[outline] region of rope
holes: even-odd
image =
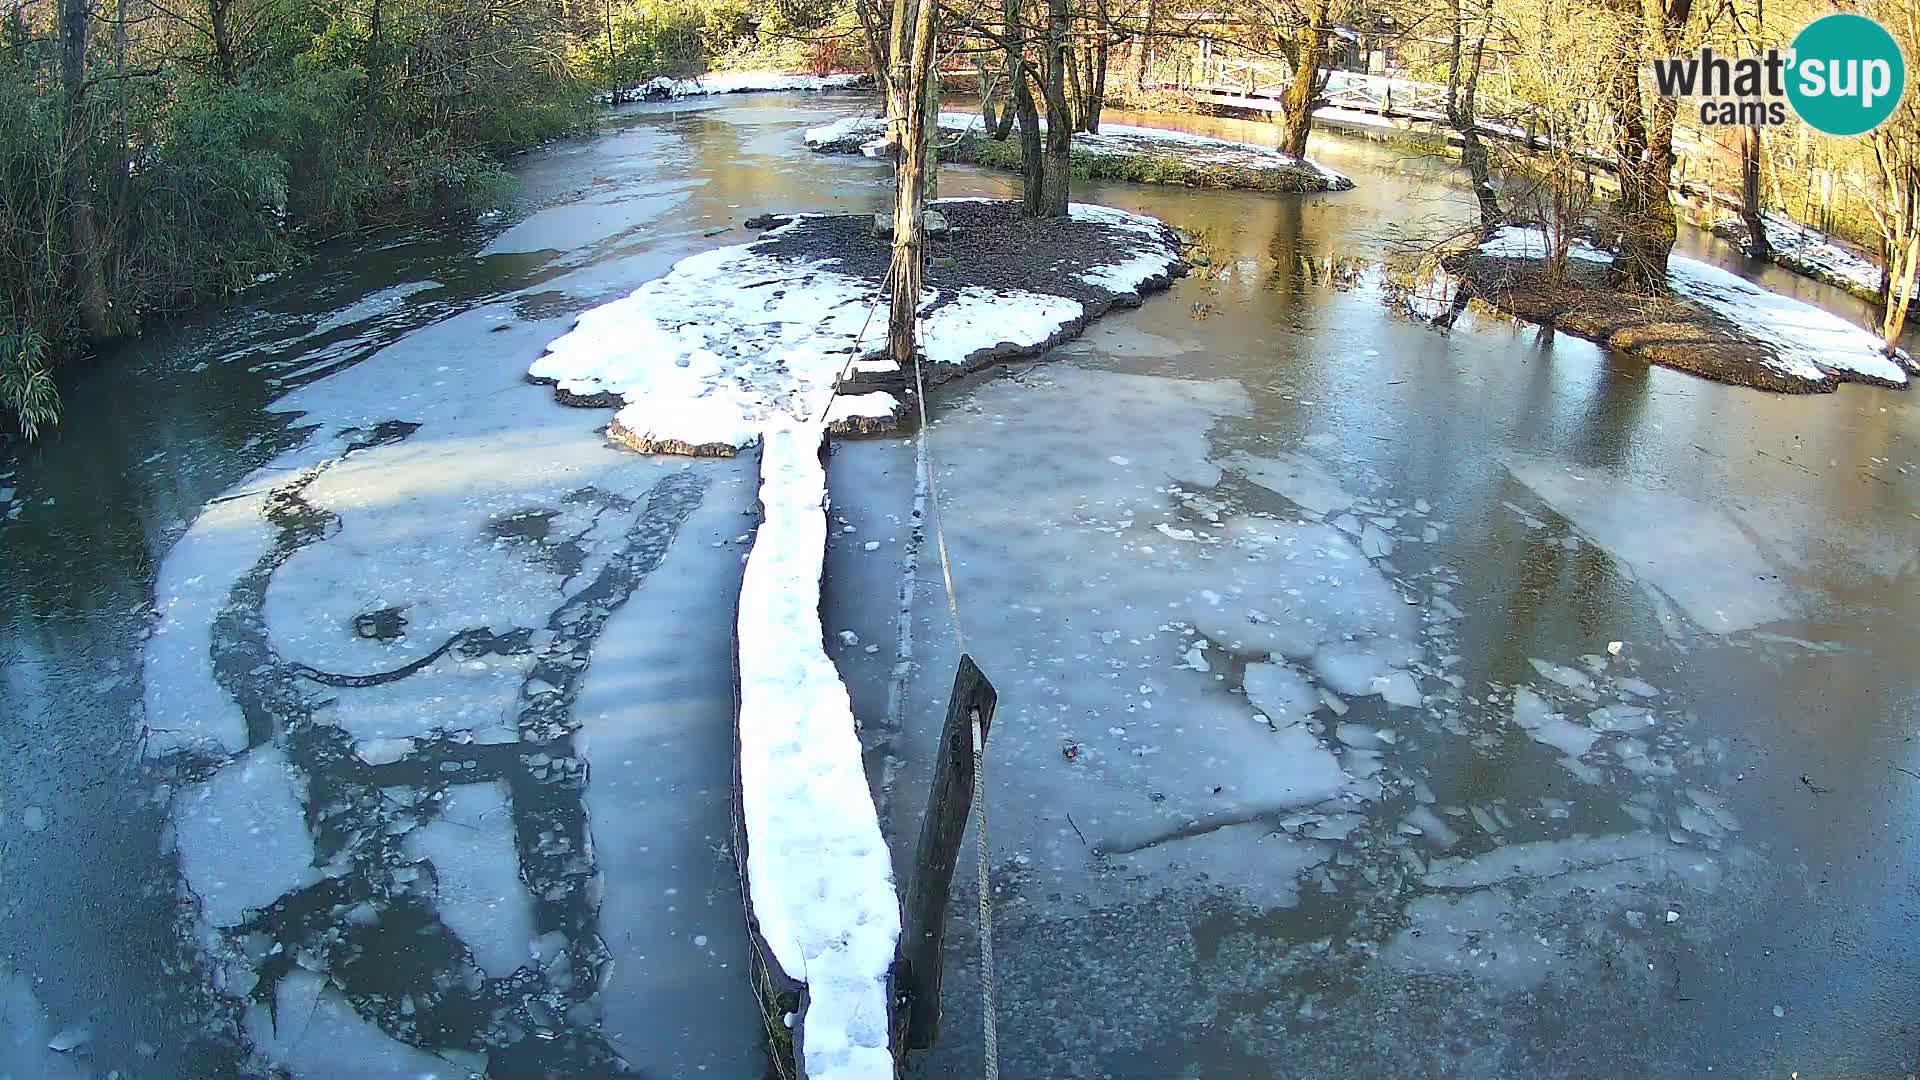
[[[999,1074],[993,933],[993,914],[985,788],[984,739],[977,711],[971,718],[971,736],[974,771],[972,814],[977,846],[977,884],[979,911],[979,965],[981,985],[985,1080],[998,1080]],[[919,458],[924,464],[930,511],[948,604],[959,652],[966,653],[966,644],[945,536],[935,466],[927,441],[929,424],[921,359],[917,350],[914,360],[915,389],[921,421],[917,438]]]

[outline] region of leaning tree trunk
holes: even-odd
[[[1283,129],[1280,150],[1295,157],[1304,157],[1310,132],[1320,66],[1325,55],[1332,0],[1316,0],[1309,10],[1310,19],[1294,31],[1293,62],[1290,82],[1283,96]]]
[[[1460,135],[1462,161],[1469,173],[1480,215],[1482,235],[1490,234],[1503,218],[1491,179],[1489,156],[1485,143],[1480,139],[1477,122],[1477,84],[1483,68],[1486,39],[1485,28],[1473,39],[1471,60],[1466,62],[1463,70],[1463,48],[1467,21],[1462,0],[1453,0],[1454,23],[1451,40],[1448,91],[1446,111],[1450,125]]]

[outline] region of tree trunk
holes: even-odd
[[[1079,63],[1070,47],[1062,53],[1065,62],[1067,98],[1072,120],[1070,126],[1074,131],[1084,130],[1082,126],[1086,109],[1086,101],[1083,88]]]
[[[1105,100],[1110,46],[1110,24],[1106,0],[1096,0],[1097,33],[1088,59],[1087,88],[1088,100],[1084,128],[1089,134],[1098,132]]]
[[[918,5],[912,0],[894,0],[887,54],[892,66],[884,87],[887,97],[887,145],[897,153],[903,144],[911,90],[913,33],[917,24],[914,13]]]
[[[1005,99],[996,74],[981,55],[976,55],[973,61],[980,91],[980,106],[983,129],[990,134],[999,130],[1001,115],[1008,110],[1009,104]]]
[[[612,0],[605,0],[604,5],[606,43],[608,51],[608,66],[609,88],[615,104],[619,104],[619,96],[622,89],[618,76],[612,5]]]
[[[1750,126],[1743,132],[1742,149],[1742,214],[1749,231],[1748,253],[1751,258],[1763,260],[1771,257],[1771,245],[1766,231],[1762,202],[1761,135],[1758,126]]]
[[[231,86],[237,82],[237,76],[231,25],[232,0],[208,0],[207,11],[216,62],[216,75],[223,84]]]
[[[1069,59],[1065,46],[1070,27],[1068,0],[1048,0],[1048,33],[1045,48],[1045,82],[1043,87],[1048,112],[1045,136],[1046,150],[1043,159],[1043,194],[1041,202],[1041,216],[1065,217],[1068,213],[1071,166],[1071,144],[1072,126],[1065,85],[1065,69]]]
[[[928,69],[919,75],[926,82],[921,94],[923,134],[922,143],[923,200],[930,202],[938,198],[938,154],[940,135],[938,120],[941,106],[941,77],[936,60],[931,60]],[[937,0],[923,0],[930,5],[937,4]]]
[[[66,198],[70,251],[75,260],[76,290],[83,329],[90,340],[97,344],[116,336],[119,330],[106,281],[99,223],[94,202],[89,149],[89,127],[84,98],[91,5],[88,0],[62,0],[58,9],[64,112],[64,128],[61,185]]]
[[[1619,165],[1621,234],[1612,274],[1615,286],[1631,293],[1654,294],[1665,293],[1667,264],[1678,231],[1670,196],[1676,99],[1658,96],[1643,105],[1640,71],[1643,54],[1677,56],[1679,34],[1690,13],[1691,0],[1638,0],[1638,13],[1634,12],[1635,0],[1615,0],[1628,14],[1620,35],[1614,75],[1610,82],[1621,135],[1616,153]]]
[[[1889,253],[1883,278],[1884,314],[1881,330],[1886,351],[1891,355],[1898,349],[1916,287],[1920,282],[1920,232],[1910,232],[1903,258],[1897,251]]]
[[[1488,151],[1478,134],[1476,101],[1478,80],[1483,67],[1486,38],[1484,22],[1473,39],[1471,60],[1463,72],[1463,47],[1467,34],[1467,19],[1462,0],[1453,0],[1454,23],[1451,40],[1447,109],[1450,124],[1460,136],[1462,144],[1461,157],[1472,182],[1479,211],[1483,235],[1489,235],[1503,219],[1491,179]]]
[[[1033,217],[1045,216],[1045,176],[1044,153],[1038,111],[1030,83],[1034,73],[1022,63],[1021,76],[1015,86],[1015,109],[1019,123],[1023,183],[1022,198],[1022,212]]]
[[[366,74],[367,81],[364,105],[360,160],[363,169],[370,166],[373,147],[379,124],[380,84],[384,68],[384,47],[381,39],[382,25],[382,0],[372,0],[369,21],[369,36],[366,48]]]
[[[1304,157],[1311,129],[1312,113],[1318,89],[1319,69],[1325,56],[1327,35],[1330,29],[1331,0],[1316,0],[1308,10],[1309,20],[1293,31],[1293,61],[1290,82],[1283,96],[1283,131],[1280,150],[1295,157]]]
[[[917,0],[908,62],[895,65],[895,72],[905,76],[901,137],[896,158],[896,183],[892,257],[889,270],[890,300],[888,354],[904,370],[916,361],[916,323],[924,265],[925,162],[938,133],[928,131],[928,97],[932,94],[934,81],[932,42],[937,0]],[[896,24],[902,20],[896,11]],[[895,1],[905,7],[906,0]]]
[[[855,0],[855,10],[862,27],[869,72],[876,86],[884,89],[889,86],[890,64],[887,52],[889,41],[882,27],[880,13],[873,0]]]
[[[1136,94],[1144,93],[1153,60],[1152,53],[1152,43],[1158,28],[1159,0],[1147,0],[1145,18],[1145,32],[1137,40],[1135,52],[1136,63],[1133,75],[1133,88]]]
[[[1019,100],[1026,83],[1026,65],[1024,53],[1024,32],[1022,21],[1021,0],[1005,0],[1003,7],[1003,26],[1005,73],[1013,107],[1002,113],[998,127],[991,132],[993,138],[1002,142],[1009,137],[1019,108]],[[1027,104],[1031,105],[1030,93]]]

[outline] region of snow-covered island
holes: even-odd
[[[1613,255],[1581,240],[1570,246],[1564,279],[1555,284],[1546,277],[1547,238],[1538,228],[1507,226],[1473,250],[1448,257],[1443,264],[1472,295],[1506,313],[1583,336],[1645,360],[1720,381],[1785,393],[1825,393],[1848,381],[1904,389],[1917,366],[1904,351],[1889,357],[1875,334],[1829,312],[1763,288],[1729,272],[1675,252],[1668,261],[1669,296],[1631,296],[1616,291],[1604,280]]]
[[[998,359],[1035,354],[1076,333],[1100,313],[1167,285],[1184,270],[1175,233],[1155,219],[1099,206],[1075,205],[1066,220],[1023,219],[1014,203],[946,199],[933,205],[937,223],[922,302],[921,343],[928,364],[915,380],[890,360],[868,358],[885,343],[882,284],[891,251],[872,216],[792,216],[757,241],[694,255],[624,298],[588,311],[529,370],[570,404],[618,406],[609,437],[637,451],[731,456],[758,443],[762,516],[744,572],[736,619],[740,836],[736,848],[757,939],[753,959],[769,1024],[788,1024],[803,1074],[821,1080],[892,1075],[890,974],[900,931],[899,902],[848,694],[825,648],[820,609],[829,499],[821,456],[826,433],[887,430],[903,419],[911,383],[938,383]]]
[[[1114,179],[1207,188],[1294,192],[1342,191],[1353,187],[1353,180],[1310,159],[1294,157],[1275,148],[1171,130],[1103,123],[1098,133],[1075,132],[1072,139],[1075,169],[1094,179]],[[1013,169],[1020,168],[1020,145],[1014,137],[1000,142],[989,137],[978,114],[942,113],[939,121],[942,137],[940,160]],[[884,140],[885,120],[868,116],[852,116],[806,131],[806,146],[819,153],[872,155]]]
[[[872,77],[861,73],[818,75],[754,71],[739,72],[712,72],[684,79],[661,76],[622,90],[600,94],[597,99],[603,104],[620,104],[641,101],[660,101],[696,97],[742,93],[841,90],[856,89],[870,84]]]

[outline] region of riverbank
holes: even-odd
[[[1827,312],[1761,288],[1735,275],[1676,253],[1669,262],[1670,295],[1655,297],[1621,293],[1608,281],[1612,255],[1577,240],[1557,281],[1550,275],[1544,235],[1536,229],[1508,227],[1472,251],[1447,257],[1442,263],[1474,297],[1510,315],[1582,336],[1644,360],[1723,382],[1783,393],[1831,393],[1842,381],[1905,389],[1913,360],[1904,353],[1888,358],[1874,335]]]
[[[1076,179],[1115,180],[1204,188],[1294,193],[1350,190],[1352,179],[1307,159],[1291,156],[1274,148],[1163,129],[1103,124],[1099,133],[1075,132],[1072,138],[1072,167]],[[1022,150],[1017,139],[995,140],[987,135],[982,118],[975,114],[941,113],[941,161],[1019,170]],[[849,117],[805,132],[806,145],[817,153],[871,155],[885,135],[885,121],[875,117]]]
[[[831,90],[854,90],[872,87],[872,77],[864,73],[848,73],[823,75],[791,74],[769,71],[731,71],[707,73],[684,79],[661,76],[617,92],[601,93],[596,99],[603,105],[758,92],[815,92]]]
[[[1883,270],[1863,253],[1827,234],[1800,223],[1780,213],[1768,211],[1764,214],[1764,226],[1769,247],[1768,260],[1794,273],[1840,288],[1860,298],[1877,303],[1884,278]],[[1749,245],[1750,228],[1740,217],[1723,217],[1711,224],[1711,232],[1745,250]]]

